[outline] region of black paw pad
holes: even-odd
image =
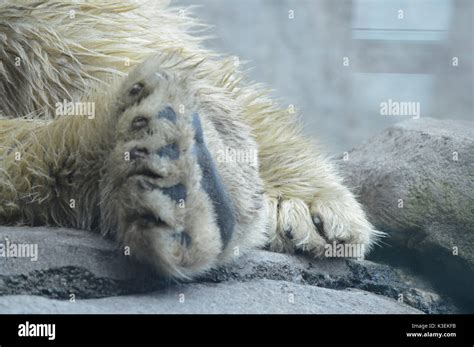
[[[194,113],[192,117],[192,123],[195,133],[195,141],[198,143],[202,144],[204,141],[203,136],[203,132],[199,116],[197,113]]]
[[[158,113],[157,118],[160,119],[166,119],[173,123],[176,123],[177,121],[177,117],[175,112],[172,107],[168,106],[166,107]]]
[[[170,187],[166,188],[162,188],[162,192],[176,202],[184,201],[185,200],[187,195],[187,191],[186,187],[182,184],[177,184],[177,185]]]
[[[180,154],[179,148],[177,144],[175,143],[171,144],[170,144],[159,149],[156,153],[161,157],[167,157],[173,160],[175,160],[179,158]]]
[[[198,163],[202,171],[202,176],[201,185],[208,195],[213,203],[214,209],[217,215],[217,222],[220,232],[224,248],[230,240],[235,226],[235,216],[233,203],[224,185],[209,151],[204,143],[203,133],[199,116],[196,112],[193,116],[192,123],[195,133],[195,145],[193,149],[198,161]]]

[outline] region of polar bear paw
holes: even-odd
[[[160,71],[153,59],[140,65],[128,78],[124,84],[118,107],[119,113],[116,126],[116,144],[105,165],[105,172],[101,180],[101,228],[104,233],[113,235],[124,247],[128,247],[131,256],[158,269],[160,273],[175,278],[190,278],[214,266],[218,256],[231,238],[235,222],[233,205],[229,195],[223,184],[212,158],[205,144],[201,116],[193,110],[192,95],[187,93],[188,87],[178,76],[170,76]],[[170,90],[180,91],[171,96]],[[177,112],[190,109],[190,112]]]
[[[362,258],[384,234],[375,230],[368,220],[362,208],[349,191],[338,198],[326,198],[316,197],[310,205],[299,199],[270,199],[270,207],[273,214],[274,233],[270,234],[269,248],[275,251],[292,253],[297,252],[309,253],[318,258],[327,257],[337,257]]]

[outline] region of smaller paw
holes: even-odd
[[[270,239],[270,249],[280,251],[292,253],[298,251],[311,254],[316,257],[331,257],[336,256],[362,258],[382,234],[374,229],[367,219],[360,205],[349,192],[344,199],[326,201],[315,199],[309,207],[304,201],[297,199],[282,199],[278,201],[274,199],[270,201],[270,205],[274,212],[274,221],[276,232]],[[344,249],[343,253],[335,251]],[[336,247],[339,245],[348,245],[343,247]]]

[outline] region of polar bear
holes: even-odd
[[[187,10],[168,6],[167,1],[134,2],[130,1],[7,1],[0,2],[0,223],[6,225],[51,225],[97,231],[113,238],[137,260],[152,266],[162,275],[177,279],[192,278],[210,269],[227,263],[250,248],[267,246],[271,250],[281,252],[302,252],[322,258],[327,244],[358,244],[368,251],[381,234],[368,222],[362,207],[342,181],[328,159],[301,135],[294,113],[278,106],[261,86],[249,83],[234,60],[202,48],[204,38],[195,33],[204,26],[190,16]]]

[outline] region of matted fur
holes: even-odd
[[[104,204],[99,193],[104,176],[104,164],[117,143],[113,115],[121,101],[122,85],[129,71],[152,55],[159,57],[155,64],[165,71],[192,79],[200,102],[191,106],[208,115],[203,119],[208,145],[214,157],[222,146],[249,150],[258,149],[258,175],[245,165],[236,165],[231,169],[220,163],[219,169],[239,211],[239,230],[222,254],[198,269],[165,271],[174,276],[192,276],[227,260],[251,247],[261,246],[267,241],[273,250],[292,252],[299,249],[321,257],[327,242],[363,243],[368,251],[378,235],[367,220],[361,207],[349,190],[344,186],[329,160],[317,150],[312,142],[302,136],[294,114],[272,102],[263,86],[249,83],[232,58],[219,55],[203,48],[205,26],[191,17],[188,9],[169,7],[167,1],[100,1],[99,2],[42,1],[1,1],[0,6],[0,156],[0,223],[46,224],[108,230],[119,227],[115,218],[104,218],[111,210],[103,211]],[[55,104],[64,101],[95,101],[97,117],[91,121],[84,116],[57,117]],[[179,83],[168,92],[179,95]],[[265,204],[258,202],[263,191],[265,195]],[[318,232],[314,222],[323,221]],[[79,205],[71,210],[71,199]]]

